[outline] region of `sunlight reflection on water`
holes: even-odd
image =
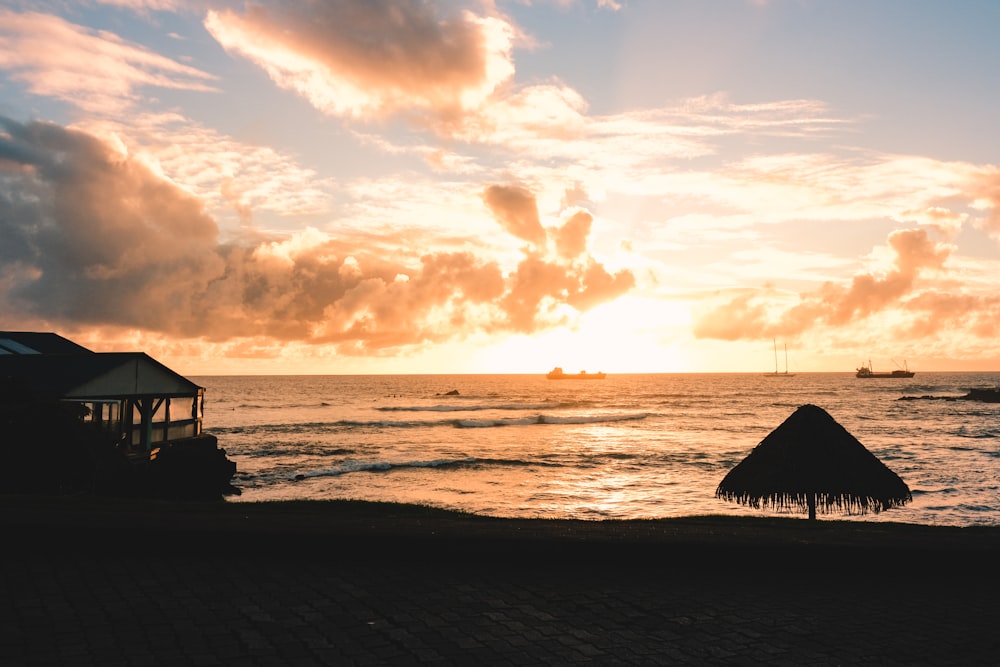
[[[242,377],[199,378],[207,390],[206,430],[216,435],[238,467],[237,484],[244,492],[235,502],[278,499],[347,498],[422,503],[499,516],[605,518],[639,518],[710,514],[761,514],[757,511],[715,499],[714,491],[721,478],[802,403],[819,404],[907,483],[914,495],[912,504],[864,520],[960,525],[997,524],[1000,508],[997,480],[1000,457],[1000,405],[966,401],[898,400],[902,395],[961,395],[970,386],[998,386],[1000,375],[929,373],[904,381],[857,380],[851,374],[802,374],[780,380],[745,374],[609,376],[605,381],[552,382],[541,376],[376,376]]]

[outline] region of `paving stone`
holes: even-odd
[[[800,596],[766,578],[730,586],[706,573],[698,575],[583,578],[568,572],[494,568],[492,572],[348,563],[334,567],[305,558],[275,566],[263,560],[159,559],[151,566],[127,565],[120,568],[97,561],[47,563],[5,558],[0,561],[0,664],[202,665],[417,664],[645,664],[832,665],[836,664],[973,665],[992,663],[1000,647],[994,636],[1000,622],[994,589],[963,591],[961,606],[949,603],[952,593],[946,586],[855,581],[846,578],[811,582]]]

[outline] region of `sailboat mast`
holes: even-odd
[[[793,374],[789,374],[788,365],[788,360],[787,343],[784,343],[785,365],[785,369],[783,372],[780,370],[777,352],[777,348],[776,338],[772,339],[775,367],[773,373],[764,373],[765,376],[770,377],[789,377]]]

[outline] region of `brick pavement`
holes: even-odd
[[[265,558],[241,553],[185,554],[183,550],[161,555],[138,548],[98,554],[68,543],[61,554],[18,551],[0,555],[0,665],[196,666],[449,664],[508,665],[672,665],[985,665],[998,663],[997,571],[975,572],[950,562],[862,562],[861,554],[839,569],[836,563],[744,563],[737,552],[700,565],[681,559],[606,560],[568,559],[510,563],[508,559],[408,558],[405,553],[343,558],[325,551],[271,549]]]

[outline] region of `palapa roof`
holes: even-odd
[[[840,511],[850,513],[877,512],[904,504],[912,499],[908,486],[823,409],[814,405],[803,405],[774,430],[725,476],[715,492],[717,497],[751,506],[777,509],[790,508],[806,511],[810,497],[814,497],[817,510],[821,512]]]

